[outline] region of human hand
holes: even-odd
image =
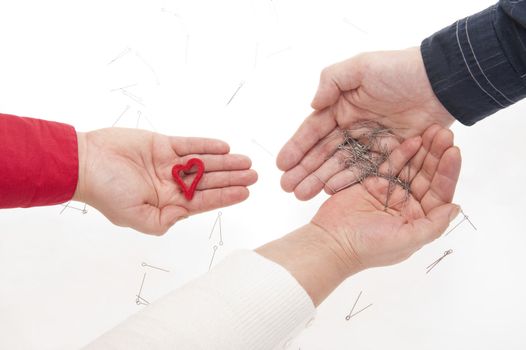
[[[325,235],[331,237],[333,249],[337,254],[339,260],[345,263],[349,274],[371,267],[395,264],[406,259],[424,245],[439,237],[458,213],[461,208],[451,203],[460,172],[461,159],[459,149],[453,146],[453,135],[450,131],[435,125],[426,130],[422,137],[409,138],[394,150],[388,160],[379,169],[381,174],[394,174],[410,185],[408,194],[400,185],[392,188],[389,181],[381,177],[371,177],[332,196],[325,202],[314,217],[311,223],[321,228]]]
[[[79,149],[79,179],[74,199],[85,202],[98,210],[116,225],[130,227],[142,232],[156,235],[163,234],[180,219],[202,212],[243,202],[249,195],[247,187],[257,181],[257,173],[251,169],[251,160],[245,156],[229,154],[229,145],[219,140],[196,138],[172,137],[141,130],[117,128],[108,128],[85,133],[78,133]],[[205,172],[198,186],[193,199],[189,202],[172,178],[172,167],[176,164],[183,164],[193,157],[201,159],[205,165]],[[189,174],[184,180],[191,182],[196,174]]]
[[[277,166],[285,172],[282,179],[282,186],[285,191],[294,192],[299,199],[306,200],[317,194],[324,186],[316,186],[317,192],[311,190],[314,174],[326,184],[341,168],[328,171],[325,162],[330,151],[321,144],[323,139],[337,128],[346,129],[358,121],[372,120],[389,128],[404,139],[410,137],[420,135],[431,125],[437,124],[443,127],[449,127],[455,119],[442,105],[433,92],[427,76],[419,48],[411,48],[406,50],[382,52],[365,53],[324,69],[321,76],[318,90],[311,105],[316,111],[306,119],[295,134],[282,149],[277,158]]]

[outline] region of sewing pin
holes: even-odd
[[[209,271],[211,270],[212,264],[214,260],[216,252],[218,248],[217,244],[216,246],[215,244],[213,247],[213,253],[209,266]]]
[[[450,249],[446,251],[445,251],[443,255],[431,264],[426,268],[427,270],[426,274],[428,273],[436,266],[447,256],[453,253],[453,251],[454,250]]]
[[[361,290],[351,310],[347,316],[344,318],[348,321],[353,317],[357,315],[373,305],[372,303],[368,305],[362,309],[353,314],[353,312],[362,294],[362,292]]]
[[[141,265],[143,267],[147,267],[155,269],[169,273],[171,271],[162,268],[147,264],[146,262],[142,262]]]

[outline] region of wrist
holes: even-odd
[[[431,104],[437,106],[437,110],[433,113],[436,123],[444,127],[450,127],[456,120],[439,98],[433,85],[435,77],[429,73],[431,73],[427,64],[426,53],[425,49],[422,47],[414,47],[406,50],[411,51],[414,58],[415,63],[419,68],[422,78],[422,87],[425,91],[429,91],[430,100]]]
[[[87,201],[86,188],[86,168],[87,146],[87,133],[77,132],[78,152],[78,177],[76,189],[74,194],[72,200],[78,201],[85,202]]]
[[[278,240],[269,243],[255,251],[268,259],[277,263],[289,271],[302,286],[309,295],[316,306],[320,304],[337,286],[350,276],[358,272],[362,269],[359,265],[349,263],[340,245],[322,228],[313,223],[309,223]]]

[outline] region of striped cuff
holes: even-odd
[[[444,106],[457,120],[466,125],[471,125],[491,114],[516,102],[526,96],[525,73],[520,66],[516,66],[504,49],[505,44],[513,46],[513,41],[518,39],[517,33],[505,38],[506,43],[502,43],[500,36],[506,33],[508,27],[514,24],[497,4],[470,17],[465,18],[425,39],[421,45],[421,50],[429,80],[435,93]]]

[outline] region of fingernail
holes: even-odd
[[[449,216],[449,220],[450,222],[454,220],[458,215],[460,213],[461,209],[458,205],[454,205],[454,207],[455,208],[451,209]]]

